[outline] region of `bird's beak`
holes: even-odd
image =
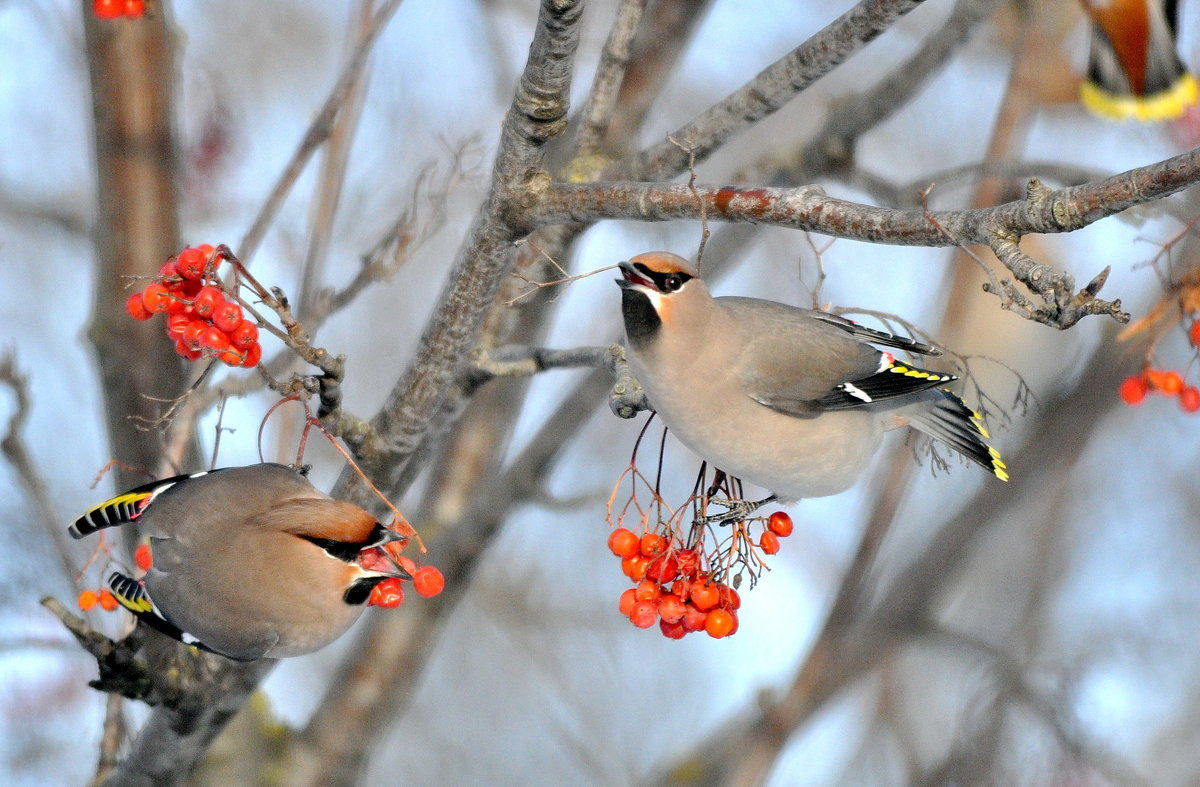
[[[639,273],[632,262],[628,261],[623,261],[617,264],[621,271],[623,278],[615,281],[621,288],[627,289],[639,286],[651,289],[654,289],[654,283]]]

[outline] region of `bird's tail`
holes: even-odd
[[[1105,4],[1085,2],[1084,7],[1092,21],[1091,41],[1087,77],[1081,87],[1081,100],[1090,111],[1102,117],[1119,120],[1134,119],[1145,122],[1163,121],[1177,118],[1198,101],[1197,79],[1182,64],[1176,50],[1175,22],[1158,0],[1140,0],[1136,2]]]
[[[1009,479],[1007,468],[998,451],[985,442],[990,437],[982,422],[981,416],[966,405],[961,398],[943,388],[926,392],[919,405],[906,407],[902,412],[914,428],[948,445],[1004,482]]]

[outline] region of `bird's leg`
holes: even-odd
[[[735,500],[710,500],[710,502],[724,506],[727,510],[723,513],[704,517],[697,520],[699,524],[717,523],[723,525],[727,525],[744,520],[761,507],[779,499],[775,493],[759,501]]]

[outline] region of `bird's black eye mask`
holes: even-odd
[[[622,267],[623,274],[627,282],[650,287],[662,293],[670,293],[679,291],[687,281],[694,277],[682,271],[672,271],[662,272],[654,271],[642,263],[625,263]]]
[[[348,542],[305,535],[301,537],[319,547],[332,557],[346,563],[351,563],[355,561],[361,551],[370,547],[382,545],[400,538],[397,533],[376,522],[367,538],[361,542]]]

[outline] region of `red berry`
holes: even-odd
[[[647,628],[654,624],[655,620],[658,618],[656,601],[636,601],[629,616],[632,623],[639,628]]]
[[[368,600],[368,605],[375,605],[386,609],[397,608],[403,601],[404,596],[402,580],[395,577],[388,577],[379,582],[372,590]]]
[[[1161,389],[1165,395],[1177,395],[1184,389],[1185,385],[1181,376],[1177,371],[1171,370],[1166,373]]]
[[[640,582],[645,578],[648,559],[639,553],[632,557],[622,559],[622,572],[636,582]]]
[[[723,609],[715,609],[708,613],[705,623],[705,630],[712,638],[721,638],[731,635],[735,629],[736,623],[736,618],[733,613]]]
[[[760,537],[759,545],[763,552],[770,555],[777,554],[780,548],[779,538],[774,532],[767,530],[762,533]]]
[[[660,596],[658,610],[663,621],[669,623],[677,623],[683,618],[687,611],[687,607],[678,595],[672,593],[668,593]]]
[[[1193,413],[1200,410],[1200,389],[1193,386],[1187,386],[1180,393],[1180,405],[1183,410],[1188,413]]]
[[[195,248],[203,254],[206,259],[212,256],[216,248],[211,244],[201,244]],[[223,257],[217,257],[213,262],[214,268],[220,263]]]
[[[189,316],[182,314],[169,314],[167,321],[167,332],[171,339],[177,340],[183,337],[184,331],[187,325],[193,322]]]
[[[114,595],[107,589],[102,589],[99,594],[98,602],[102,609],[106,611],[113,611],[118,607],[118,603]]]
[[[629,588],[623,592],[619,598],[619,610],[622,615],[629,617],[637,600],[634,588]]]
[[[682,639],[689,631],[679,622],[670,623],[665,619],[660,619],[659,624],[661,633],[666,637],[672,639]]]
[[[142,321],[149,320],[153,315],[145,306],[142,292],[138,292],[130,295],[125,305],[127,313],[136,320]]]
[[[221,291],[216,287],[210,285],[202,287],[196,294],[192,305],[200,317],[210,318],[221,304],[226,301]]]
[[[92,590],[84,590],[78,595],[77,603],[80,609],[84,611],[89,611],[95,607],[99,600],[98,594]]]
[[[690,632],[704,629],[708,614],[707,612],[697,609],[694,605],[687,604],[684,616],[680,622],[684,629]]]
[[[641,554],[649,558],[662,552],[667,548],[667,541],[662,535],[655,533],[646,533],[641,537],[640,544],[640,550]]]
[[[1118,391],[1121,399],[1129,406],[1137,406],[1143,402],[1149,390],[1149,385],[1147,379],[1141,375],[1135,375],[1126,378],[1121,384]]]
[[[145,0],[124,0],[123,11],[125,16],[132,18],[137,18],[142,16],[145,10]]]
[[[786,513],[782,511],[776,511],[771,514],[768,521],[768,529],[773,533],[781,538],[789,536],[793,531],[793,524],[790,516]]]
[[[134,554],[134,561],[138,568],[143,571],[148,571],[152,565],[152,557],[149,545],[144,542],[136,548]]]
[[[621,527],[613,530],[608,540],[608,546],[615,556],[623,558],[629,558],[639,553],[640,541],[637,535],[628,529]]]
[[[204,275],[207,257],[197,248],[187,248],[179,253],[175,265],[180,276],[189,280],[200,280]]]
[[[242,308],[237,303],[227,300],[216,307],[212,315],[212,320],[216,327],[229,334],[239,328],[243,320]]]
[[[216,358],[228,366],[233,367],[239,367],[243,365],[245,358],[244,354],[232,348],[231,348],[214,353]]]
[[[166,311],[167,315],[180,314],[185,314],[190,318],[194,313],[191,301],[186,298],[182,290],[177,291],[173,291],[168,288],[169,292]]]
[[[155,282],[148,285],[142,292],[142,298],[144,306],[149,313],[161,313],[167,310],[170,297],[166,288],[162,283]]]
[[[212,325],[208,325],[200,337],[199,343],[201,347],[207,348],[218,352],[230,349],[231,346],[227,337],[224,332]]]
[[[1196,320],[1191,325],[1189,329],[1189,342],[1195,347],[1200,348],[1200,320]]]
[[[93,0],[93,11],[95,16],[100,19],[113,19],[121,16],[124,12],[124,4],[123,0]]]
[[[697,608],[703,611],[709,610],[717,605],[720,600],[720,592],[717,585],[709,581],[695,583],[690,589],[689,595],[692,602]]]
[[[729,610],[736,610],[740,608],[741,604],[740,596],[736,590],[729,586],[724,584],[719,584],[719,606]]]
[[[238,349],[245,350],[257,342],[259,334],[256,324],[252,321],[243,319],[229,334],[231,344]]]
[[[660,598],[662,593],[661,588],[656,582],[647,579],[639,582],[635,589],[635,596],[638,601],[656,601]]]
[[[251,368],[255,366],[260,362],[262,355],[262,348],[260,344],[256,342],[246,349],[246,355],[241,365],[246,368]]]
[[[195,361],[201,358],[203,354],[201,350],[188,344],[185,340],[181,338],[175,342],[174,348],[177,354],[189,361]]]
[[[445,585],[445,580],[440,570],[433,566],[422,566],[413,575],[413,587],[419,595],[426,598],[438,595],[443,589]]]
[[[181,283],[178,270],[174,261],[169,260],[161,266],[158,274],[161,281],[170,288],[172,284],[177,285]]]
[[[646,577],[661,584],[665,584],[674,580],[679,575],[678,562],[675,557],[667,554],[660,554],[651,558],[647,564]]]
[[[679,574],[684,577],[694,577],[698,573],[700,566],[699,554],[693,549],[680,549],[675,553]]]
[[[198,319],[191,319],[184,328],[182,335],[182,339],[187,346],[193,349],[199,349],[201,346],[201,339],[210,326],[205,321]]]

